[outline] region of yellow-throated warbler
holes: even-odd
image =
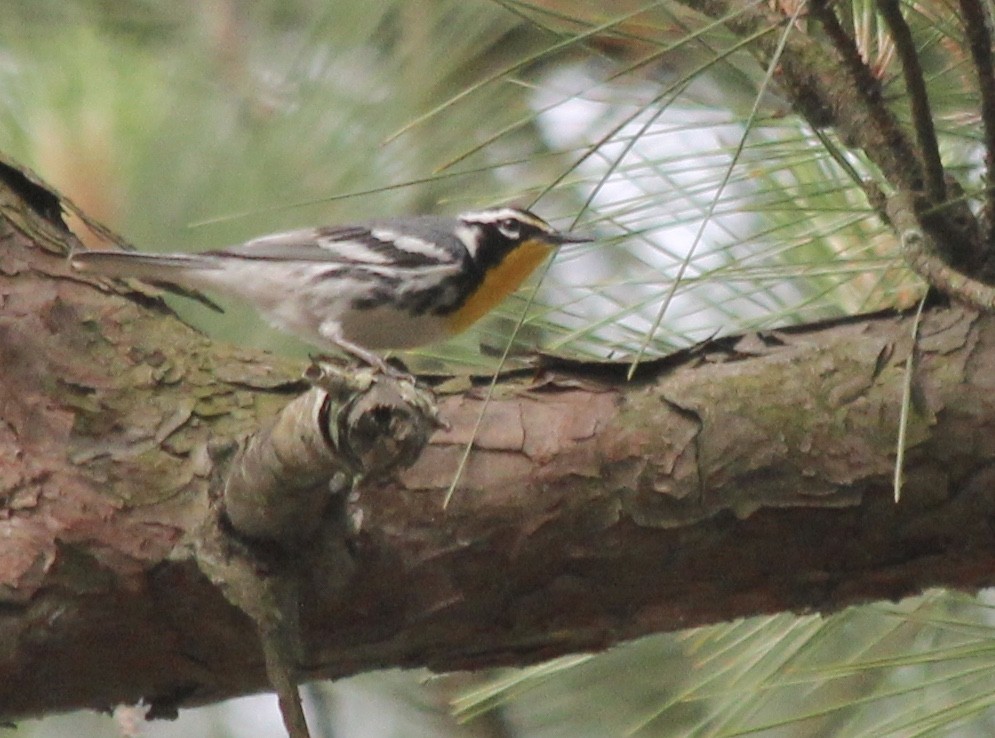
[[[467,328],[515,289],[560,244],[592,240],[559,232],[531,212],[510,207],[464,213],[456,217],[420,216],[378,220],[356,225],[297,230],[265,236],[226,249],[195,254],[155,254],[97,251],[76,252],[70,257],[73,268],[118,277],[131,277],[217,292],[245,300],[278,329],[286,330],[320,348],[336,348],[383,369],[383,361],[369,350],[411,348],[443,340]]]

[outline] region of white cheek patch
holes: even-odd
[[[480,233],[478,228],[461,222],[454,230],[454,234],[464,245],[472,258],[476,258],[480,240]]]

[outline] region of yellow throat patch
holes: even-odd
[[[553,251],[554,247],[537,240],[530,240],[521,244],[507,255],[498,265],[487,272],[482,283],[460,308],[448,317],[448,327],[450,332],[455,334],[463,331],[492,309],[519,286]]]

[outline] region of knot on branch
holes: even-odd
[[[431,432],[441,425],[432,395],[417,387],[410,377],[375,374],[369,371],[344,373],[331,364],[312,364],[304,375],[315,387],[326,392],[319,413],[319,423],[329,447],[336,449],[341,461],[347,464],[353,476],[367,481],[385,478],[414,463],[427,442]]]
[[[995,310],[995,287],[972,278],[949,265],[943,257],[935,242],[935,236],[922,225],[915,203],[910,195],[899,191],[889,196],[887,204],[887,214],[900,239],[903,255],[910,267],[930,285],[953,298],[980,310],[988,312]]]
[[[332,501],[350,488],[356,480],[383,479],[415,461],[438,422],[432,395],[418,388],[410,377],[380,374],[367,370],[342,371],[329,364],[315,363],[304,374],[314,387],[288,404],[272,422],[247,440],[231,461],[221,497],[223,511],[234,532],[247,539],[271,541],[290,546],[310,539],[318,529]]]
[[[257,626],[267,678],[276,691],[289,736],[303,738],[309,735],[296,687],[304,652],[299,619],[300,593],[303,582],[320,580],[324,592],[335,592],[345,587],[353,570],[349,539],[353,534],[346,498],[357,479],[382,478],[414,462],[438,423],[433,398],[406,375],[359,370],[343,371],[329,364],[315,363],[305,373],[313,388],[288,404],[275,418],[225,459],[215,459],[228,472],[211,514],[201,526],[194,548],[198,566],[233,605],[249,616]]]

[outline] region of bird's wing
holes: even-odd
[[[339,226],[297,230],[260,237],[236,246],[210,253],[253,260],[288,261],[302,261],[374,267],[418,268],[455,265],[459,262],[459,254],[451,245],[447,247],[427,238],[402,234],[387,225]]]

